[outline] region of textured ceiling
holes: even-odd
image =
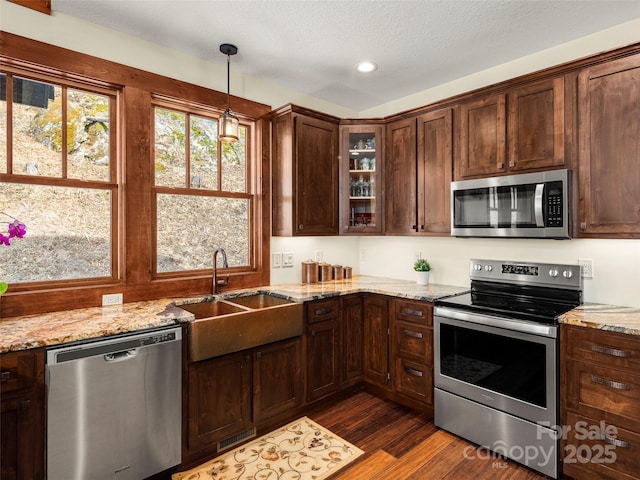
[[[640,0],[284,0],[52,0],[52,9],[214,62],[225,63],[227,58],[217,50],[220,43],[234,43],[240,52],[232,59],[231,68],[358,111],[365,110],[455,79],[640,17]],[[358,74],[353,67],[361,60],[371,60],[380,66],[373,74]]]

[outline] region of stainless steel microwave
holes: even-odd
[[[570,172],[566,169],[541,172],[451,182],[451,232],[453,236],[466,237],[505,237],[566,239],[570,238],[569,218],[569,190]]]

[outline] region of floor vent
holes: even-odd
[[[256,429],[255,427],[249,430],[235,435],[219,442],[217,446],[217,452],[220,452],[238,444],[239,444],[248,439],[252,438],[256,436]]]

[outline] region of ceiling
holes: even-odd
[[[356,111],[362,111],[491,67],[640,17],[640,1],[636,0],[197,0],[52,0],[52,9],[217,63],[226,63],[226,57],[217,49],[221,43],[234,43],[240,51],[231,59],[232,85],[234,71],[273,82]],[[354,66],[363,59],[378,63],[378,70],[369,74],[357,73]]]

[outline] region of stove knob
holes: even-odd
[[[491,265],[487,265],[486,264],[485,269],[487,272],[491,272],[493,268]]]
[[[563,272],[563,276],[568,279],[572,278],[573,274],[571,270],[566,270]]]
[[[482,266],[481,264],[475,264],[474,266],[474,270],[479,271],[481,271],[483,267]]]
[[[559,272],[558,271],[556,268],[553,268],[549,270],[549,275],[554,278],[557,277]]]

